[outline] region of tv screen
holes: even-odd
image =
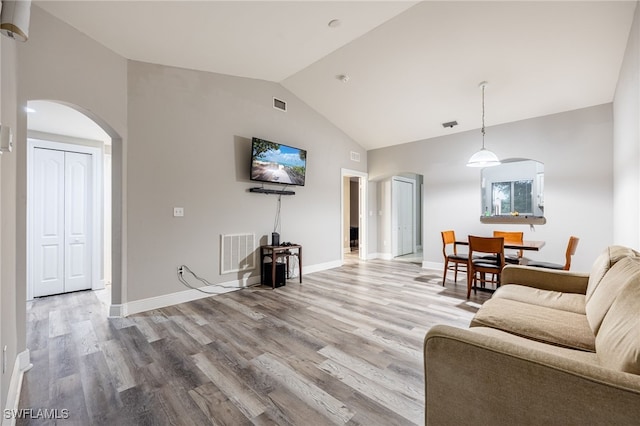
[[[263,182],[302,186],[305,184],[306,162],[306,150],[301,149],[265,140],[253,137],[252,142],[251,173],[251,180]]]

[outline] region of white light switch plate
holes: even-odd
[[[184,208],[180,207],[174,207],[173,217],[183,217],[184,215]]]

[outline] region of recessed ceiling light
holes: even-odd
[[[329,20],[328,26],[331,28],[336,28],[340,26],[341,25],[341,21],[338,19],[334,19],[330,21]]]
[[[35,113],[36,111],[36,110],[32,108],[27,106],[26,108],[25,106],[25,112],[30,113]]]

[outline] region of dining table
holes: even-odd
[[[504,249],[526,250],[533,251],[538,251],[544,247],[546,241],[534,240],[527,240],[520,242],[504,242]],[[470,242],[461,240],[459,241],[455,241],[455,245],[463,245],[468,246]]]

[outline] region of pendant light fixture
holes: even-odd
[[[497,156],[493,152],[486,149],[484,141],[485,133],[485,105],[484,98],[485,88],[488,84],[485,80],[478,85],[482,91],[482,127],[481,131],[482,135],[482,146],[481,150],[472,155],[467,164],[468,167],[489,167],[498,165],[501,163]]]

